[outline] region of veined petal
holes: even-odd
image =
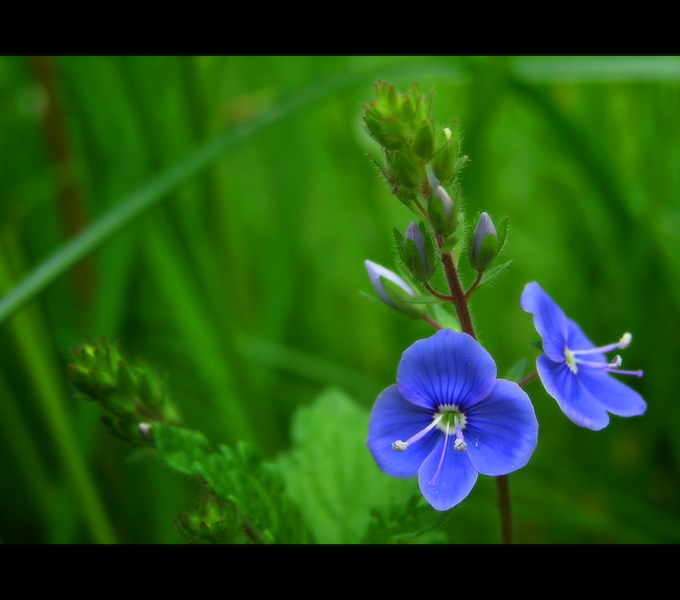
[[[442,431],[435,428],[403,451],[392,450],[392,443],[398,440],[405,441],[431,424],[433,417],[432,412],[406,401],[400,393],[396,385],[392,385],[384,390],[378,397],[371,412],[368,428],[367,445],[380,469],[388,475],[400,478],[415,477],[421,465],[436,445],[439,438],[443,437]]]
[[[581,368],[578,373],[581,384],[597,401],[604,409],[613,414],[624,417],[637,416],[641,415],[645,412],[647,405],[639,393],[616,379],[610,374],[595,369]]]
[[[539,376],[547,393],[557,401],[562,411],[571,421],[580,426],[593,430],[601,430],[609,424],[609,415],[605,409],[580,381],[580,377],[574,374],[564,362],[556,363],[552,361],[545,355],[540,355],[537,359],[537,368]],[[579,376],[583,369],[579,369]]]
[[[537,445],[538,425],[533,406],[527,394],[516,383],[498,379],[491,393],[466,413],[466,426],[463,433],[471,463],[480,474],[495,476],[503,475],[519,469],[527,464]]]
[[[567,326],[568,330],[567,343],[569,349],[573,351],[578,350],[590,350],[596,347],[584,333],[578,324],[572,320],[567,319]],[[588,354],[588,360],[594,362],[608,362],[606,356],[603,354]]]
[[[418,479],[421,492],[425,498],[436,510],[445,511],[458,504],[468,496],[477,480],[478,474],[470,461],[467,452],[454,450],[454,442],[455,436],[441,436],[437,445],[425,460],[418,473]],[[448,437],[445,450],[444,445],[446,437]]]
[[[401,393],[409,402],[433,410],[442,405],[455,405],[463,409],[471,406],[488,395],[493,388],[497,372],[496,366],[490,354],[471,336],[448,329],[442,329],[429,338],[417,341],[403,353],[397,372],[397,384]]]
[[[543,341],[543,350],[548,357],[556,362],[564,361],[568,331],[567,318],[562,310],[535,281],[526,285],[520,299],[520,304],[523,310],[533,315],[534,325]]]

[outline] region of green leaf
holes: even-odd
[[[510,367],[506,373],[505,378],[510,381],[517,382],[521,381],[525,377],[526,373],[527,367],[528,362],[526,358],[523,358],[518,361],[511,367]]]
[[[484,273],[480,282],[478,288],[490,282],[500,275],[514,262],[510,260],[495,267]]]
[[[425,294],[427,295],[422,295],[405,298],[402,302],[407,302],[417,304],[445,304],[449,302],[429,294]]]
[[[420,497],[416,481],[390,478],[379,470],[365,444],[369,414],[339,389],[329,389],[321,394],[311,406],[300,408],[294,416],[292,434],[294,446],[290,451],[280,457],[279,462],[290,494],[298,504],[318,543],[360,543],[371,527],[371,539],[386,541],[396,532],[383,530],[371,521],[376,512],[380,513],[393,504],[403,507],[409,505],[413,496]],[[412,534],[414,530],[401,527],[399,534]],[[429,507],[424,513],[436,518],[435,511]]]
[[[276,464],[264,461],[250,445],[241,443],[234,448],[221,445],[215,449],[203,434],[184,429],[154,424],[152,431],[158,453],[167,465],[182,473],[203,478],[213,491],[230,506],[230,510],[236,510],[246,525],[250,541],[262,543],[304,543],[310,540],[308,531],[302,520],[297,507],[286,494],[284,481]]]

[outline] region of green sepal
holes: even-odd
[[[434,273],[436,261],[435,254],[435,248],[429,228],[425,224],[424,222],[420,221],[417,225],[423,236],[425,254],[427,269],[426,280],[430,279]]]
[[[414,297],[404,290],[397,284],[384,277],[380,276],[380,281],[386,294],[392,302],[395,308],[407,316],[416,319],[421,319],[425,313],[425,308],[421,305],[408,303],[407,299]]]
[[[411,189],[415,189],[419,187],[422,180],[422,170],[420,166],[410,153],[400,150],[396,150],[387,153],[387,161],[389,166],[390,174],[397,180],[399,184]]]
[[[536,348],[540,351],[543,352],[543,349],[542,340],[535,340],[530,342],[530,345]]]
[[[402,248],[401,256],[404,266],[413,277],[418,281],[425,282],[428,278],[428,276],[423,265],[423,260],[417,247],[413,240],[409,239],[405,239]]]
[[[447,217],[443,202],[439,197],[434,194],[429,198],[428,209],[428,216],[432,227],[435,233],[439,236],[445,237],[451,233],[451,226],[450,221]]]
[[[433,129],[433,125],[431,121],[424,121],[422,125],[416,133],[413,144],[413,149],[417,156],[424,160],[428,160],[432,155],[434,151],[434,145],[435,143]]]
[[[493,234],[490,234],[485,236],[478,250],[473,266],[478,271],[483,272],[489,269],[497,255],[498,251],[498,240],[497,236]]]
[[[458,127],[454,124],[452,128],[444,128],[440,133],[438,137],[438,147],[432,158],[431,167],[434,174],[440,182],[446,183],[452,180],[456,174],[460,149],[460,140]]]

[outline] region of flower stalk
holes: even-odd
[[[456,311],[462,331],[477,339],[468,304],[468,300],[471,294],[476,288],[481,278],[481,271],[467,293],[463,291],[452,254],[441,252],[444,241],[441,237],[437,236],[437,242],[444,271],[451,295],[450,299]],[[511,502],[508,475],[496,476],[497,498],[501,528],[501,540],[503,544],[512,544],[514,539],[513,532]]]
[[[422,319],[437,330],[444,329],[428,314],[427,303],[419,303],[414,291],[418,285],[437,300],[453,306],[462,332],[476,341],[477,337],[468,303],[472,295],[483,282],[481,277],[487,272],[486,282],[491,275],[488,271],[503,246],[507,225],[507,218],[500,222],[498,231],[487,213],[482,214],[473,235],[467,239],[467,254],[477,276],[466,291],[459,276],[453,251],[461,238],[461,196],[458,178],[468,159],[461,154],[461,133],[455,121],[448,127],[438,130],[431,117],[432,94],[421,95],[416,85],[406,94],[400,94],[393,86],[379,81],[376,85],[376,99],[367,106],[363,122],[367,132],[383,149],[383,162],[374,160],[396,196],[416,216],[424,219],[424,224],[410,223],[405,235],[394,230],[398,258],[403,269],[417,284],[413,288],[395,274],[366,260],[366,265],[375,289],[384,301],[407,316]],[[510,543],[513,539],[509,486],[506,474],[496,474],[502,543]],[[449,293],[437,291],[431,283],[435,263],[441,265]],[[467,444],[458,437],[452,443],[454,449],[464,451]],[[447,422],[444,443],[448,439],[449,431]],[[445,444],[441,460],[446,452]]]

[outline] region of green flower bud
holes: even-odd
[[[174,404],[167,396],[161,378],[140,362],[129,364],[123,359],[117,346],[104,338],[100,344],[96,345],[88,342],[71,351],[72,362],[68,366],[69,382],[74,390],[80,397],[97,401],[108,414],[102,418],[112,434],[134,444],[148,444],[150,438],[139,427],[140,423],[163,422],[169,424],[179,423],[179,414]]]
[[[422,180],[423,172],[421,167],[416,161],[410,153],[396,150],[387,154],[387,160],[390,171],[393,177],[397,180],[399,184],[412,189],[418,188]]]
[[[471,262],[473,267],[478,271],[483,272],[489,268],[498,253],[498,239],[495,227],[487,212],[481,214],[474,232],[472,243],[472,255]]]
[[[410,317],[418,319],[422,318],[425,313],[425,309],[424,305],[406,301],[416,295],[411,287],[400,277],[391,271],[371,261],[366,260],[365,265],[370,280],[377,293],[386,304]]]
[[[454,125],[453,130],[449,128],[444,128],[440,133],[438,139],[439,146],[431,161],[432,171],[438,180],[445,183],[451,180],[456,175],[456,165],[460,149],[460,142],[458,128]]]
[[[430,237],[422,223],[418,226],[415,222],[411,222],[408,227],[405,236],[402,237],[400,233],[395,230],[395,238],[397,241],[397,249],[401,259],[407,269],[416,280],[422,282],[428,281],[431,277],[434,271],[434,248]]]
[[[431,193],[428,203],[428,214],[432,227],[436,234],[442,237],[446,237],[455,231],[458,224],[458,208],[444,187],[439,184]]]
[[[434,141],[433,124],[429,121],[424,121],[422,125],[416,133],[413,145],[413,149],[417,156],[424,160],[428,160],[432,155],[434,151]]]

